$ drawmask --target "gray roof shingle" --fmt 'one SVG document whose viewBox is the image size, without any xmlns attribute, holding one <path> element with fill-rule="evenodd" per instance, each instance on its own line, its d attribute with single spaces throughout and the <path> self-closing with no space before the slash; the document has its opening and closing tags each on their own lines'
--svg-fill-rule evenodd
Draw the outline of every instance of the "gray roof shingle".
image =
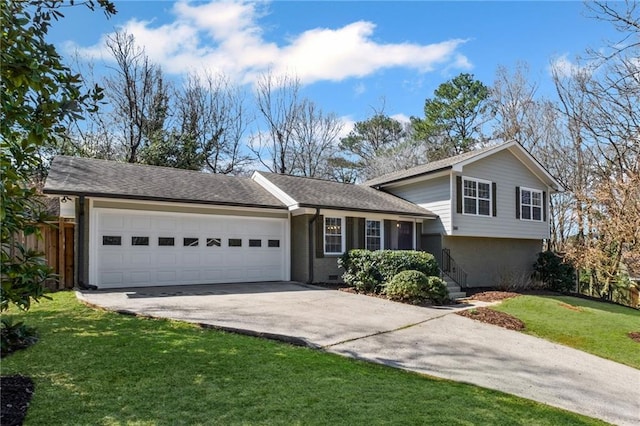
<svg viewBox="0 0 640 426">
<path fill-rule="evenodd" d="M 330 209 L 409 215 L 424 217 L 437 217 L 433 213 L 412 203 L 390 194 L 367 186 L 342 183 L 318 179 L 276 174 L 263 172 L 258 172 L 264 177 L 287 194 L 297 202 L 300 207 L 332 208 Z"/>
<path fill-rule="evenodd" d="M 257 183 L 249 178 L 214 174 L 169 168 L 66 156 L 58 156 L 53 160 L 44 189 L 44 194 L 72 195 L 180 202 L 267 208 L 286 208 L 286 206 Z"/>
<path fill-rule="evenodd" d="M 502 144 L 489 146 L 461 154 L 407 169 L 386 174 L 369 180 L 362 184 L 372 187 L 393 182 L 399 181 L 410 178 L 435 172 L 441 170 L 448 169 L 452 167 L 456 164 L 468 159 L 472 158 L 485 152 L 496 148 Z"/>
</svg>

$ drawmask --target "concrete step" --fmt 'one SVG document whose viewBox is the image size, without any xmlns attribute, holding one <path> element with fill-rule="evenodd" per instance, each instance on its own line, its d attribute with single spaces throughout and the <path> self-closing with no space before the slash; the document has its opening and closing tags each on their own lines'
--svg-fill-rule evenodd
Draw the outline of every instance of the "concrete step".
<svg viewBox="0 0 640 426">
<path fill-rule="evenodd" d="M 442 280 L 446 283 L 448 292 L 449 292 L 449 297 L 452 299 L 457 299 L 464 298 L 466 297 L 466 293 L 461 291 L 461 289 L 459 285 L 455 283 L 452 279 L 445 275 Z"/>
<path fill-rule="evenodd" d="M 449 295 L 450 299 L 454 300 L 459 299 L 463 299 L 467 297 L 466 293 L 464 292 L 449 292 Z"/>
</svg>

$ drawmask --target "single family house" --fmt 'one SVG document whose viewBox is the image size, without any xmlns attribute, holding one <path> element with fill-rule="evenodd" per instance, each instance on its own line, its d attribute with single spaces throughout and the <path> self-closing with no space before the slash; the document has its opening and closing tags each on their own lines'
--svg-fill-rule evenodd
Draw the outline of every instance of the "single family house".
<svg viewBox="0 0 640 426">
<path fill-rule="evenodd" d="M 428 250 L 437 257 L 452 286 L 492 286 L 503 270 L 519 269 L 529 271 L 549 232 L 547 205 L 550 193 L 561 187 L 551 176 L 519 143 L 511 142 L 381 177 L 359 185 L 255 171 L 249 178 L 58 155 L 52 163 L 43 192 L 74 201 L 76 225 L 76 283 L 81 287 L 111 288 L 145 286 L 263 281 L 339 282 L 342 274 L 336 261 L 344 252 L 354 248 Z"/>
</svg>

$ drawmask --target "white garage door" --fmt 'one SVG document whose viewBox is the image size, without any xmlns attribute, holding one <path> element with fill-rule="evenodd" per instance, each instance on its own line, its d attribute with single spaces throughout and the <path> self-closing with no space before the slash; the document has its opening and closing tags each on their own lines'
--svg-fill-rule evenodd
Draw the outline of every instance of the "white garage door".
<svg viewBox="0 0 640 426">
<path fill-rule="evenodd" d="M 286 256 L 286 219 L 171 213 L 95 208 L 91 226 L 94 237 L 91 242 L 90 273 L 91 282 L 100 288 L 241 282 L 286 280 L 288 276 Z"/>
</svg>

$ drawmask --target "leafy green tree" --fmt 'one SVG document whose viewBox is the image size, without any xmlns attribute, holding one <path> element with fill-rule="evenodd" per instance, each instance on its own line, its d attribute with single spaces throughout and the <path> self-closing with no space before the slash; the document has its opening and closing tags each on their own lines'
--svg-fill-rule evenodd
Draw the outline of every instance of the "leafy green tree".
<svg viewBox="0 0 640 426">
<path fill-rule="evenodd" d="M 375 171 L 370 170 L 376 159 L 387 155 L 406 141 L 407 134 L 405 126 L 397 120 L 388 116 L 381 112 L 377 112 L 371 117 L 366 120 L 355 123 L 354 127 L 345 138 L 341 139 L 340 144 L 340 149 L 348 155 L 352 168 L 365 177 L 370 177 L 376 175 Z"/>
<path fill-rule="evenodd" d="M 471 74 L 462 73 L 451 80 L 440 85 L 434 92 L 434 98 L 426 99 L 424 109 L 424 118 L 411 117 L 414 138 L 429 145 L 429 160 L 435 160 L 469 151 L 480 138 L 481 134 L 482 119 L 487 109 L 487 101 L 489 97 L 489 88 L 479 81 Z"/>
<path fill-rule="evenodd" d="M 37 224 L 44 219 L 33 179 L 34 175 L 41 167 L 39 151 L 63 136 L 69 123 L 78 118 L 84 109 L 93 110 L 102 93 L 97 87 L 88 93 L 82 93 L 80 76 L 73 73 L 65 64 L 53 45 L 45 40 L 52 21 L 64 17 L 59 9 L 64 5 L 73 5 L 75 1 L 64 2 L 60 0 L 28 0 L 22 1 L 0 0 L 0 15 L 2 24 L 0 44 L 2 48 L 0 53 L 1 91 L 0 139 L 1 193 L 0 221 L 1 225 L 1 276 L 0 311 L 5 311 L 12 303 L 26 311 L 33 300 L 37 301 L 43 294 L 43 281 L 49 277 L 50 272 L 41 255 L 24 247 L 16 237 L 21 233 L 27 235 L 37 233 Z M 97 5 L 108 17 L 116 12 L 114 4 L 107 0 L 89 0 L 82 3 L 94 11 Z"/>
</svg>

